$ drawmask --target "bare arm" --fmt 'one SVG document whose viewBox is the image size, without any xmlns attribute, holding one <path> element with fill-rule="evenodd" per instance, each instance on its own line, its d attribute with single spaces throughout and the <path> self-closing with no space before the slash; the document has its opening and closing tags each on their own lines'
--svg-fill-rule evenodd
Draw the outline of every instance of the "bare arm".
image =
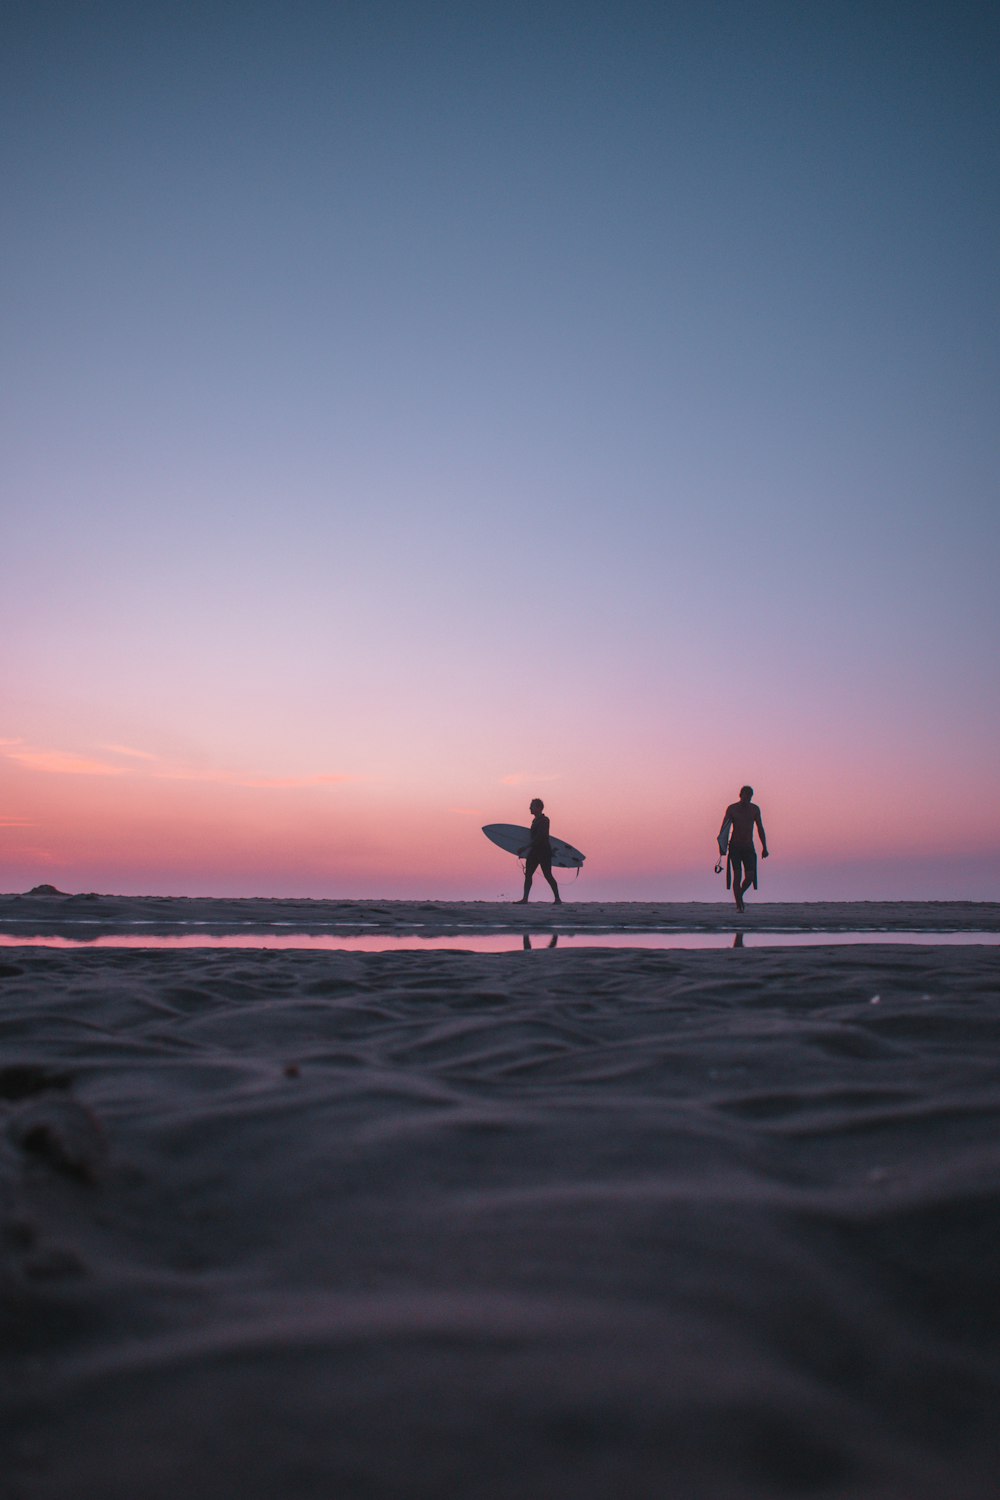
<svg viewBox="0 0 1000 1500">
<path fill-rule="evenodd" d="M 763 825 L 761 815 L 759 809 L 755 809 L 754 819 L 760 835 L 762 850 L 762 858 L 768 858 L 768 852 L 766 834 Z"/>
</svg>

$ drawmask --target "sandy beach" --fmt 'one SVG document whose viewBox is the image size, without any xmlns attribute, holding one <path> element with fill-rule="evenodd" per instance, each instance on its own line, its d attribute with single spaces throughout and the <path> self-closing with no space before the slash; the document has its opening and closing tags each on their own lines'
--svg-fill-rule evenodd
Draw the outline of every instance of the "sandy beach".
<svg viewBox="0 0 1000 1500">
<path fill-rule="evenodd" d="M 305 933 L 337 930 L 345 935 L 366 933 L 448 935 L 533 931 L 611 933 L 675 931 L 871 931 L 1000 932 L 1000 903 L 963 901 L 823 902 L 773 903 L 749 899 L 745 918 L 737 917 L 731 898 L 712 902 L 595 902 L 566 898 L 560 907 L 545 898 L 526 904 L 479 901 L 464 902 L 131 896 L 33 893 L 0 896 L 0 930 L 24 935 L 126 933 L 141 928 L 152 934 L 198 926 L 215 933 L 286 928 Z"/>
<path fill-rule="evenodd" d="M 836 1497 L 843 1500 L 980 1500 L 997 1493 L 1000 1468 L 1000 949 L 982 942 L 944 947 L 907 943 L 711 951 L 347 952 L 27 946 L 46 932 L 172 931 L 189 925 L 401 933 L 735 930 L 724 904 L 693 907 L 391 902 L 224 902 L 90 896 L 0 896 L 0 929 L 25 940 L 0 952 L 0 1250 L 4 1494 L 15 1500 L 245 1500 L 452 1496 L 478 1500 Z M 748 930 L 998 933 L 997 903 L 778 905 L 760 903 L 743 919 Z"/>
</svg>

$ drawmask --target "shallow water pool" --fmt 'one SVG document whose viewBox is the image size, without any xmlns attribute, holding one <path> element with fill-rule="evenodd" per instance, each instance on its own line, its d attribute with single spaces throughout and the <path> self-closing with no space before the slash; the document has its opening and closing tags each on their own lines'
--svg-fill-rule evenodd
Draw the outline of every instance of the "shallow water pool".
<svg viewBox="0 0 1000 1500">
<path fill-rule="evenodd" d="M 73 932 L 19 934 L 10 930 L 0 932 L 0 948 L 43 947 L 64 949 L 261 950 L 345 951 L 363 953 L 448 950 L 476 953 L 497 953 L 558 949 L 608 949 L 673 950 L 879 944 L 913 944 L 939 946 L 999 945 L 1000 933 L 980 931 L 745 931 L 582 932 L 543 930 L 520 933 L 505 932 L 452 934 L 303 932 L 268 930 L 224 932 L 189 927 L 179 931 Z"/>
</svg>

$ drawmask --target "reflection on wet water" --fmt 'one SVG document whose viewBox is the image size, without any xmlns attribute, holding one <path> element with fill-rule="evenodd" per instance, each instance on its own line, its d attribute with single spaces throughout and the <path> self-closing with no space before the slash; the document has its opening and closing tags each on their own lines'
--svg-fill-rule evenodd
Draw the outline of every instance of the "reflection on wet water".
<svg viewBox="0 0 1000 1500">
<path fill-rule="evenodd" d="M 987 932 L 873 931 L 718 931 L 566 932 L 543 929 L 530 932 L 457 933 L 453 934 L 301 932 L 267 930 L 230 932 L 199 929 L 117 932 L 103 930 L 88 935 L 82 925 L 75 931 L 17 933 L 10 927 L 0 933 L 0 948 L 23 946 L 65 949 L 153 949 L 172 950 L 203 949 L 380 952 L 449 950 L 485 954 L 556 949 L 613 949 L 672 950 L 875 944 L 967 945 L 974 944 L 1000 945 L 1000 934 Z"/>
</svg>

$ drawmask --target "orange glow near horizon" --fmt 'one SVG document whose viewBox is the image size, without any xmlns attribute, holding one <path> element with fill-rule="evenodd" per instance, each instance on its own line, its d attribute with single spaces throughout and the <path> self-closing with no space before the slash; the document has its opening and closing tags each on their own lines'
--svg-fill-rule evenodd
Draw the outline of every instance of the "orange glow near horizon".
<svg viewBox="0 0 1000 1500">
<path fill-rule="evenodd" d="M 84 751 L 33 751 L 8 745 L 3 749 L 4 802 L 0 833 L 5 889 L 26 889 L 35 883 L 127 893 L 461 897 L 492 899 L 517 894 L 521 873 L 515 861 L 484 840 L 479 827 L 489 821 L 527 822 L 534 781 L 511 773 L 499 778 L 479 805 L 450 803 L 450 788 L 407 790 L 346 775 L 278 775 L 166 766 L 150 753 L 118 750 L 119 764 Z M 786 779 L 774 795 L 759 794 L 774 857 L 761 871 L 761 895 L 790 891 L 804 878 L 821 895 L 824 869 L 872 867 L 887 884 L 937 858 L 951 867 L 971 857 L 979 870 L 997 845 L 996 831 L 973 816 L 959 788 L 939 787 L 936 801 L 920 804 L 914 787 L 898 777 L 889 793 L 865 779 L 827 773 L 808 785 Z M 588 861 L 579 880 L 562 875 L 572 899 L 701 899 L 720 899 L 723 884 L 712 876 L 714 841 L 726 802 L 735 798 L 736 788 L 709 786 L 675 767 L 658 800 L 591 800 L 583 787 L 559 779 L 542 788 L 556 833 L 583 849 Z"/>
</svg>

